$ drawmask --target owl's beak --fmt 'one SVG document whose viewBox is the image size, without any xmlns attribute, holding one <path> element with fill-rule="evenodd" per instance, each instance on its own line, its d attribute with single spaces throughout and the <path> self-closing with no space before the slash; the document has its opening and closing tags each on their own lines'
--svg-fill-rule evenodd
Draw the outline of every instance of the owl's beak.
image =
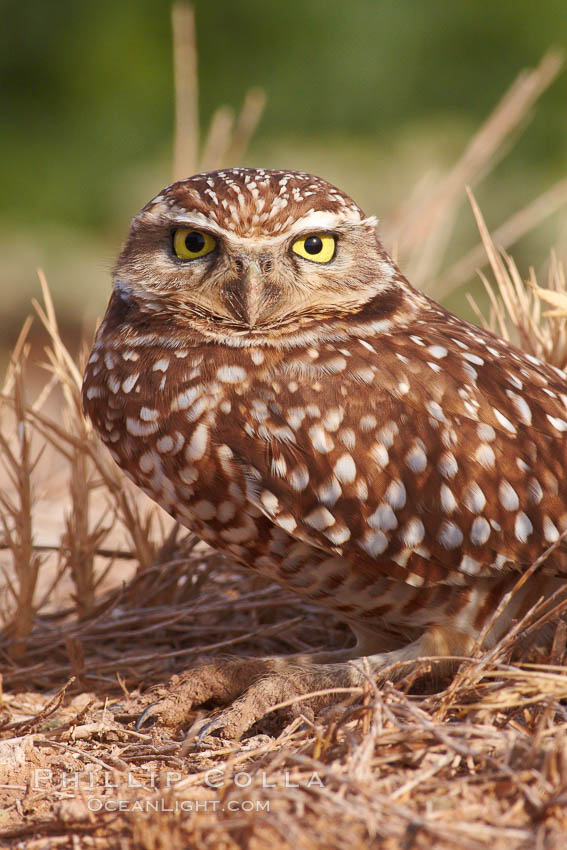
<svg viewBox="0 0 567 850">
<path fill-rule="evenodd" d="M 254 261 L 250 261 L 247 267 L 244 275 L 238 282 L 238 304 L 239 310 L 242 314 L 241 318 L 251 327 L 255 327 L 259 318 L 263 294 L 264 285 L 261 271 L 258 263 Z"/>
</svg>

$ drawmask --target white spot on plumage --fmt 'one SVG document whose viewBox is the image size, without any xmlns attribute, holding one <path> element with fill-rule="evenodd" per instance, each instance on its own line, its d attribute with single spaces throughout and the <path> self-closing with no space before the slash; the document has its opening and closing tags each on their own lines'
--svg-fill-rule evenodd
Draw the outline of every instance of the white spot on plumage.
<svg viewBox="0 0 567 850">
<path fill-rule="evenodd" d="M 152 371 L 160 371 L 164 372 L 168 369 L 170 361 L 169 358 L 162 358 L 156 361 L 152 367 Z"/>
<path fill-rule="evenodd" d="M 389 461 L 389 455 L 387 450 L 383 444 L 377 442 L 372 445 L 370 451 L 370 455 L 375 462 L 380 468 L 384 468 L 388 465 Z"/>
<path fill-rule="evenodd" d="M 106 380 L 108 386 L 111 392 L 115 394 L 119 391 L 120 387 L 120 381 L 117 376 L 112 374 L 108 374 Z"/>
<path fill-rule="evenodd" d="M 350 539 L 350 530 L 345 526 L 334 526 L 324 532 L 324 536 L 332 543 L 337 546 L 341 545 Z"/>
<path fill-rule="evenodd" d="M 333 468 L 335 475 L 339 482 L 346 484 L 354 482 L 356 475 L 356 466 L 351 454 L 345 453 L 337 460 Z"/>
<path fill-rule="evenodd" d="M 86 395 L 87 399 L 99 398 L 104 396 L 105 392 L 102 387 L 98 386 L 92 386 L 87 389 Z"/>
<path fill-rule="evenodd" d="M 444 521 L 438 533 L 438 539 L 442 546 L 449 550 L 454 549 L 460 546 L 463 540 L 463 535 L 459 527 L 451 521 Z"/>
<path fill-rule="evenodd" d="M 344 409 L 336 407 L 337 408 L 331 408 L 325 412 L 321 423 L 326 431 L 335 432 L 339 428 L 344 416 Z"/>
<path fill-rule="evenodd" d="M 224 383 L 235 384 L 243 381 L 246 377 L 246 372 L 242 367 L 233 365 L 224 365 L 217 369 L 216 375 L 219 380 Z"/>
<path fill-rule="evenodd" d="M 414 550 L 406 548 L 396 553 L 392 554 L 391 559 L 393 561 L 403 568 L 406 568 L 409 560 Z"/>
<path fill-rule="evenodd" d="M 451 338 L 454 343 L 459 347 L 464 350 L 468 350 L 468 345 L 461 340 L 460 340 L 456 338 Z"/>
<path fill-rule="evenodd" d="M 373 347 L 371 343 L 364 339 L 359 339 L 358 342 L 365 348 L 373 353 L 376 353 L 376 349 Z"/>
<path fill-rule="evenodd" d="M 520 421 L 528 426 L 532 424 L 532 415 L 531 410 L 527 402 L 522 396 L 518 395 L 510 390 L 507 390 L 506 393 L 511 400 L 513 404 Z"/>
<path fill-rule="evenodd" d="M 285 426 L 280 426 L 273 429 L 272 432 L 273 437 L 280 442 L 287 443 L 295 443 L 295 438 L 293 433 L 289 427 Z"/>
<path fill-rule="evenodd" d="M 280 477 L 285 477 L 287 470 L 287 464 L 284 457 L 280 456 L 272 458 L 271 465 L 271 469 L 272 475 Z"/>
<path fill-rule="evenodd" d="M 158 452 L 163 453 L 167 453 L 171 451 L 174 446 L 174 440 L 170 435 L 166 434 L 157 440 L 156 445 Z"/>
<path fill-rule="evenodd" d="M 499 498 L 500 502 L 505 509 L 509 511 L 514 511 L 519 509 L 519 498 L 517 493 L 510 483 L 507 479 L 503 479 L 500 484 L 499 489 Z"/>
<path fill-rule="evenodd" d="M 139 377 L 139 373 L 134 373 L 127 377 L 122 383 L 122 389 L 125 393 L 129 393 L 133 389 L 137 382 Z"/>
<path fill-rule="evenodd" d="M 388 539 L 382 531 L 374 531 L 372 532 L 367 532 L 362 540 L 359 544 L 370 556 L 375 557 L 383 553 L 386 549 L 388 545 Z"/>
<path fill-rule="evenodd" d="M 515 375 L 509 372 L 508 372 L 506 376 L 508 382 L 521 391 L 523 388 L 523 382 Z"/>
<path fill-rule="evenodd" d="M 458 567 L 459 571 L 463 572 L 468 575 L 477 575 L 480 571 L 482 567 L 482 563 L 467 555 L 464 555 Z"/>
<path fill-rule="evenodd" d="M 311 418 L 321 418 L 321 411 L 318 405 L 312 404 L 308 404 L 305 409 L 306 414 Z"/>
<path fill-rule="evenodd" d="M 440 490 L 440 500 L 442 509 L 445 513 L 450 514 L 457 510 L 458 505 L 454 495 L 450 488 L 446 484 L 442 483 Z"/>
<path fill-rule="evenodd" d="M 419 446 L 415 446 L 406 454 L 405 462 L 411 471 L 417 474 L 423 472 L 427 466 L 427 456 L 424 450 Z"/>
<path fill-rule="evenodd" d="M 216 508 L 209 500 L 199 500 L 192 508 L 196 516 L 203 521 L 208 521 L 215 517 L 216 513 Z"/>
<path fill-rule="evenodd" d="M 528 516 L 523 511 L 519 511 L 516 517 L 515 524 L 515 533 L 516 537 L 520 542 L 525 543 L 528 537 L 533 531 L 533 526 Z"/>
<path fill-rule="evenodd" d="M 461 356 L 470 363 L 477 365 L 484 365 L 484 360 L 479 356 L 469 352 L 466 352 Z"/>
<path fill-rule="evenodd" d="M 476 517 L 472 524 L 470 537 L 473 544 L 478 546 L 483 545 L 487 542 L 491 533 L 490 523 L 483 517 Z"/>
<path fill-rule="evenodd" d="M 359 422 L 359 426 L 360 430 L 364 432 L 368 432 L 375 428 L 377 424 L 377 420 L 375 416 L 371 414 L 365 414 L 360 418 Z"/>
<path fill-rule="evenodd" d="M 199 476 L 198 470 L 194 466 L 189 465 L 182 467 L 179 473 L 180 478 L 185 484 L 190 485 L 197 481 Z"/>
<path fill-rule="evenodd" d="M 320 506 L 311 511 L 305 518 L 305 523 L 316 530 L 320 531 L 334 525 L 335 521 L 334 517 L 327 508 Z"/>
<path fill-rule="evenodd" d="M 148 474 L 152 472 L 155 466 L 154 457 L 152 452 L 144 452 L 140 457 L 138 461 L 138 465 L 143 473 Z"/>
<path fill-rule="evenodd" d="M 223 529 L 220 533 L 220 537 L 232 543 L 242 543 L 250 540 L 254 538 L 256 534 L 256 530 L 255 525 L 251 523 L 250 525 L 245 525 L 237 528 Z"/>
<path fill-rule="evenodd" d="M 509 562 L 509 558 L 503 554 L 498 554 L 495 559 L 493 564 L 496 568 L 500 570 L 506 566 Z"/>
<path fill-rule="evenodd" d="M 440 458 L 438 464 L 439 471 L 440 471 L 444 478 L 452 479 L 458 472 L 458 464 L 455 457 L 452 452 L 445 452 Z"/>
<path fill-rule="evenodd" d="M 204 456 L 207 449 L 209 436 L 209 431 L 208 427 L 205 423 L 201 423 L 195 428 L 185 451 L 185 456 L 188 461 L 197 460 L 201 460 Z"/>
<path fill-rule="evenodd" d="M 267 405 L 263 400 L 254 399 L 251 404 L 251 414 L 254 419 L 259 422 L 265 421 L 269 416 Z"/>
<path fill-rule="evenodd" d="M 480 486 L 474 481 L 467 489 L 463 501 L 466 508 L 473 513 L 481 513 L 486 504 L 486 498 Z"/>
<path fill-rule="evenodd" d="M 260 501 L 263 506 L 269 514 L 273 515 L 277 513 L 279 509 L 279 501 L 275 495 L 271 491 L 265 490 L 260 494 Z"/>
<path fill-rule="evenodd" d="M 551 544 L 556 542 L 559 539 L 560 535 L 559 531 L 554 523 L 549 516 L 545 515 L 543 521 L 543 527 L 544 537 L 547 543 Z"/>
<path fill-rule="evenodd" d="M 306 410 L 302 407 L 293 407 L 289 408 L 286 414 L 286 419 L 290 426 L 295 430 L 299 429 L 306 415 Z"/>
<path fill-rule="evenodd" d="M 143 406 L 140 410 L 140 418 L 144 421 L 155 421 L 159 415 L 158 410 L 154 409 Z"/>
<path fill-rule="evenodd" d="M 188 422 L 192 422 L 198 419 L 201 415 L 207 408 L 207 403 L 206 399 L 201 396 L 187 409 L 185 413 L 185 417 Z"/>
<path fill-rule="evenodd" d="M 389 485 L 385 493 L 385 499 L 393 510 L 401 510 L 405 505 L 407 496 L 405 487 L 402 481 L 395 479 Z"/>
<path fill-rule="evenodd" d="M 280 514 L 275 520 L 276 525 L 281 528 L 290 534 L 294 532 L 297 526 L 297 523 L 294 517 L 289 514 Z"/>
<path fill-rule="evenodd" d="M 494 429 L 491 425 L 484 423 L 480 423 L 477 427 L 477 434 L 479 439 L 485 442 L 489 442 L 493 441 L 496 437 L 496 433 Z"/>
<path fill-rule="evenodd" d="M 356 436 L 354 430 L 351 428 L 342 428 L 339 432 L 338 437 L 345 447 L 351 451 L 354 450 L 356 443 Z"/>
<path fill-rule="evenodd" d="M 539 504 L 543 497 L 543 491 L 541 486 L 538 480 L 532 477 L 528 484 L 528 500 L 533 504 Z"/>
<path fill-rule="evenodd" d="M 405 546 L 412 548 L 420 544 L 424 538 L 425 530 L 422 521 L 416 517 L 408 521 L 405 526 L 401 529 L 399 534 Z"/>
<path fill-rule="evenodd" d="M 467 414 L 474 420 L 478 420 L 479 416 L 478 411 L 478 406 L 479 408 L 478 402 L 474 401 L 468 402 L 470 401 L 465 401 L 463 406 Z"/>
<path fill-rule="evenodd" d="M 546 414 L 547 418 L 551 424 L 557 431 L 562 432 L 567 431 L 567 421 L 561 418 L 550 416 L 552 415 Z"/>
<path fill-rule="evenodd" d="M 371 384 L 374 379 L 374 372 L 372 368 L 368 367 L 360 367 L 354 370 L 354 375 L 362 381 L 367 384 Z"/>
<path fill-rule="evenodd" d="M 481 443 L 475 452 L 474 456 L 478 463 L 484 468 L 488 470 L 494 468 L 495 462 L 495 453 L 491 446 L 486 443 Z"/>
<path fill-rule="evenodd" d="M 360 477 L 355 483 L 355 492 L 357 497 L 361 502 L 365 502 L 368 498 L 368 487 L 367 483 L 364 478 Z"/>
<path fill-rule="evenodd" d="M 390 421 L 383 425 L 376 434 L 377 440 L 381 443 L 388 449 L 393 445 L 395 436 L 399 435 L 399 428 L 396 422 Z"/>
<path fill-rule="evenodd" d="M 346 367 L 347 363 L 344 357 L 337 356 L 325 362 L 322 365 L 324 369 L 328 372 L 332 374 L 337 373 L 343 371 Z"/>
<path fill-rule="evenodd" d="M 445 416 L 442 407 L 437 402 L 433 400 L 428 400 L 425 405 L 426 409 L 432 417 L 442 422 L 445 421 Z"/>
<path fill-rule="evenodd" d="M 478 378 L 478 374 L 475 368 L 468 363 L 466 361 L 463 365 L 463 370 L 466 375 L 471 382 L 476 385 L 476 379 Z"/>
<path fill-rule="evenodd" d="M 317 491 L 319 501 L 328 507 L 333 507 L 336 503 L 342 494 L 342 490 L 336 477 L 334 476 L 330 476 L 325 483 L 320 486 Z"/>
<path fill-rule="evenodd" d="M 334 443 L 332 439 L 320 424 L 314 424 L 309 429 L 309 435 L 313 446 L 315 450 L 323 454 L 329 453 L 334 447 Z"/>
<path fill-rule="evenodd" d="M 405 581 L 406 584 L 413 587 L 422 587 L 425 581 L 423 576 L 419 575 L 415 573 L 409 573 L 406 578 Z"/>
<path fill-rule="evenodd" d="M 433 345 L 428 347 L 428 351 L 433 357 L 437 359 L 441 359 L 447 356 L 448 352 L 444 346 L 438 345 Z"/>
<path fill-rule="evenodd" d="M 145 437 L 158 431 L 160 425 L 156 422 L 142 422 L 138 419 L 131 417 L 127 417 L 126 422 L 126 427 L 129 433 L 135 436 Z"/>
<path fill-rule="evenodd" d="M 224 501 L 219 504 L 217 511 L 217 517 L 221 523 L 225 523 L 233 519 L 236 513 L 236 507 L 233 502 L 229 501 Z"/>
<path fill-rule="evenodd" d="M 386 503 L 382 503 L 367 519 L 367 524 L 372 528 L 378 530 L 387 531 L 396 529 L 398 525 L 398 521 L 396 516 L 390 505 Z"/>
<path fill-rule="evenodd" d="M 511 421 L 499 410 L 497 408 L 493 408 L 493 412 L 498 422 L 510 433 L 515 435 L 517 432 L 515 427 Z"/>
<path fill-rule="evenodd" d="M 191 405 L 201 394 L 203 390 L 203 385 L 198 384 L 187 389 L 177 395 L 172 401 L 170 407 L 171 411 L 187 410 Z"/>
<path fill-rule="evenodd" d="M 293 469 L 289 477 L 289 482 L 292 489 L 297 492 L 301 492 L 306 489 L 309 483 L 309 472 L 306 466 L 302 464 L 300 464 Z"/>
</svg>

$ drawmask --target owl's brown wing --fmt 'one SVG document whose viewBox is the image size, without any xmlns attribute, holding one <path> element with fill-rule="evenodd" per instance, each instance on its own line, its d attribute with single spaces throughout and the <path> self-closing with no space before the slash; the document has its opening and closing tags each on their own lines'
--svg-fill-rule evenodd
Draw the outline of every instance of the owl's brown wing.
<svg viewBox="0 0 567 850">
<path fill-rule="evenodd" d="M 417 585 L 457 580 L 456 574 L 501 575 L 504 570 L 525 570 L 567 527 L 567 491 L 563 472 L 567 462 L 567 398 L 562 374 L 515 350 L 480 329 L 458 322 L 452 324 L 441 310 L 438 327 L 432 315 L 413 334 L 351 340 L 346 347 L 323 346 L 315 363 L 300 355 L 288 359 L 278 375 L 272 396 L 255 386 L 252 394 L 264 394 L 263 414 L 249 430 L 246 448 L 231 445 L 248 479 L 248 498 L 262 513 L 294 537 L 327 551 L 352 556 L 378 572 Z M 549 569 L 567 571 L 567 557 L 558 551 L 549 560 Z"/>
</svg>

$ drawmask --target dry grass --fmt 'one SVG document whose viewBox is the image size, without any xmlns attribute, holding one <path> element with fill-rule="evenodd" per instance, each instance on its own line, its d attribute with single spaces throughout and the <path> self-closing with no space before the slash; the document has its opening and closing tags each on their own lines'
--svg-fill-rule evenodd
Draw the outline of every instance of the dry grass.
<svg viewBox="0 0 567 850">
<path fill-rule="evenodd" d="M 0 604 L 5 625 L 0 637 L 4 692 L 0 708 L 0 837 L 1 846 L 135 848 L 371 848 L 559 848 L 567 846 L 567 678 L 564 671 L 567 628 L 557 617 L 565 605 L 561 598 L 538 604 L 493 651 L 463 660 L 454 679 L 428 694 L 415 687 L 415 676 L 378 689 L 369 677 L 367 687 L 338 695 L 340 706 L 319 716 L 268 714 L 242 743 L 217 743 L 200 750 L 158 727 L 140 734 L 120 709 L 125 697 L 213 654 L 280 654 L 346 645 L 350 633 L 330 615 L 235 567 L 177 527 L 122 477 L 80 414 L 79 390 L 83 363 L 75 363 L 61 341 L 47 285 L 42 277 L 43 302 L 34 308 L 47 333 L 45 385 L 37 397 L 27 396 L 28 321 L 13 354 L 0 398 L 0 565 L 5 580 Z M 442 267 L 446 230 L 464 190 L 498 157 L 503 142 L 559 68 L 553 55 L 515 86 L 454 170 L 426 201 L 423 192 L 408 218 L 392 219 L 386 234 L 417 269 L 421 241 L 427 246 L 419 274 L 424 281 Z M 562 265 L 553 257 L 545 287 L 538 286 L 533 271 L 525 282 L 496 232 L 492 239 L 471 196 L 485 254 L 473 262 L 489 265 L 491 314 L 481 320 L 505 337 L 561 368 L 567 365 L 567 293 Z M 175 9 L 178 110 L 194 117 L 177 121 L 176 174 L 187 173 L 199 162 L 207 167 L 237 160 L 259 117 L 264 96 L 251 92 L 236 123 L 226 110 L 217 113 L 199 156 L 193 18 L 185 7 Z M 520 663 L 511 660 L 519 641 L 547 620 L 558 622 L 552 648 L 536 650 Z M 506 241 L 540 215 L 529 211 L 504 233 Z M 450 278 L 455 283 L 472 259 Z M 565 196 L 561 183 L 553 198 Z"/>
</svg>

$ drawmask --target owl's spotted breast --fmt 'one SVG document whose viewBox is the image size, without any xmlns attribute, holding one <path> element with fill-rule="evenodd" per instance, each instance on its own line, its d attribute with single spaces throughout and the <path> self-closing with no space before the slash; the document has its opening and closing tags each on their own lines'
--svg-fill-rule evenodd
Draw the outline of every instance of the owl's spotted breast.
<svg viewBox="0 0 567 850">
<path fill-rule="evenodd" d="M 219 550 L 329 608 L 361 630 L 451 628 L 473 639 L 514 579 L 567 530 L 567 395 L 565 375 L 453 316 L 412 288 L 377 242 L 372 225 L 348 197 L 311 176 L 240 169 L 192 178 L 163 191 L 135 220 L 116 273 L 115 290 L 85 374 L 84 407 L 113 456 L 130 478 L 173 516 Z M 567 557 L 561 546 L 551 553 L 540 575 L 502 620 L 501 631 L 533 594 L 551 592 L 567 569 Z M 212 234 L 208 256 L 181 262 L 171 240 L 179 223 Z M 296 256 L 294 241 L 326 230 L 334 241 L 334 255 L 322 262 Z M 254 318 L 230 305 L 235 292 L 242 291 L 242 304 L 256 298 Z"/>
<path fill-rule="evenodd" d="M 90 360 L 85 405 L 106 444 L 132 479 L 181 522 L 196 530 L 211 545 L 295 587 L 296 570 L 285 567 L 289 548 L 269 552 L 273 525 L 301 542 L 345 559 L 353 583 L 371 575 L 378 586 L 383 577 L 415 587 L 458 581 L 459 576 L 502 574 L 535 560 L 544 542 L 553 543 L 567 524 L 564 500 L 558 492 L 566 446 L 562 436 L 566 413 L 559 377 L 476 329 L 465 326 L 432 334 L 435 310 L 415 322 L 410 335 L 393 330 L 378 337 L 366 335 L 364 324 L 342 341 L 285 351 L 254 347 L 227 349 L 212 344 L 181 347 L 181 339 L 149 341 L 133 334 L 128 348 L 101 345 Z M 305 575 L 298 574 L 299 590 L 304 589 Z M 563 557 L 555 554 L 554 563 L 563 567 Z M 532 388 L 524 394 L 526 379 Z"/>
</svg>

